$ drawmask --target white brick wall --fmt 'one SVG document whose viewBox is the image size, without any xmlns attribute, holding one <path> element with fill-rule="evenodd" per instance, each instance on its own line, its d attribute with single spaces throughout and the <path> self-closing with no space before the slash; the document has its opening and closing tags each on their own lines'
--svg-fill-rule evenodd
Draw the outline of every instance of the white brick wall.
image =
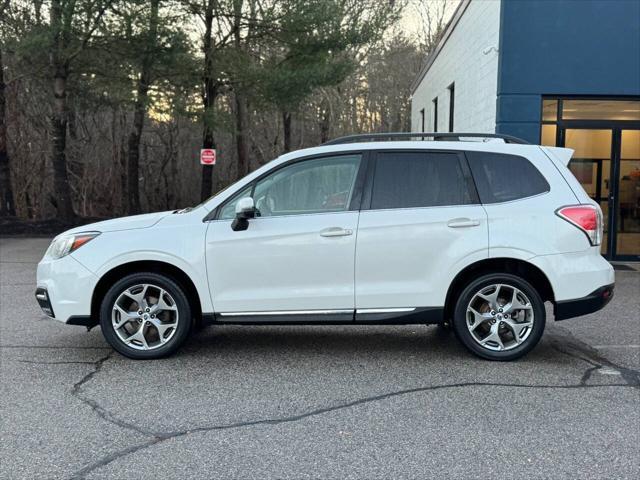
<svg viewBox="0 0 640 480">
<path fill-rule="evenodd" d="M 433 99 L 438 97 L 438 132 L 447 132 L 449 127 L 449 95 L 448 86 L 455 82 L 454 123 L 454 132 L 471 132 L 494 133 L 496 124 L 496 103 L 498 60 L 500 0 L 471 0 L 464 13 L 432 65 L 418 86 L 412 97 L 412 131 L 421 131 L 421 109 L 425 108 L 425 131 L 434 131 Z M 492 49 L 488 54 L 482 54 L 486 49 Z"/>
</svg>

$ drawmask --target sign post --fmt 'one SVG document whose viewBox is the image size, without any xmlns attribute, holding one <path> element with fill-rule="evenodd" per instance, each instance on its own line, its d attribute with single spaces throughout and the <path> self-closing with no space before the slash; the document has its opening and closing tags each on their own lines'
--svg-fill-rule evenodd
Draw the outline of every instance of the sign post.
<svg viewBox="0 0 640 480">
<path fill-rule="evenodd" d="M 203 165 L 215 165 L 216 163 L 216 150 L 214 149 L 201 149 L 200 154 L 200 163 Z"/>
</svg>

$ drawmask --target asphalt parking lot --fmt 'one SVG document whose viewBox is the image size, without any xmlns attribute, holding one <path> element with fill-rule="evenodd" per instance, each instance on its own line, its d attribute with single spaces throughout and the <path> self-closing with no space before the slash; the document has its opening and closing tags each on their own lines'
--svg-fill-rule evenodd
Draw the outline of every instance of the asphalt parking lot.
<svg viewBox="0 0 640 480">
<path fill-rule="evenodd" d="M 555 323 L 550 320 L 541 344 L 523 360 L 512 363 L 493 363 L 471 357 L 446 330 L 435 327 L 210 327 L 191 339 L 178 355 L 159 361 L 131 361 L 110 350 L 99 331 L 63 325 L 45 318 L 34 300 L 35 268 L 50 239 L 0 238 L 0 384 L 1 388 L 0 479 L 61 478 L 362 478 L 640 478 L 640 271 L 617 271 L 616 297 L 605 310 L 586 317 Z"/>
</svg>

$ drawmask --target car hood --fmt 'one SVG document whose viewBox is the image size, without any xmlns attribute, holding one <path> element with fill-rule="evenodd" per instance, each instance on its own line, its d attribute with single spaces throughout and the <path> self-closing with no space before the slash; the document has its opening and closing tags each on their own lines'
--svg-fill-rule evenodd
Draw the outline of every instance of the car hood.
<svg viewBox="0 0 640 480">
<path fill-rule="evenodd" d="M 80 226 L 64 232 L 66 234 L 72 234 L 91 231 L 108 232 L 147 228 L 148 228 L 158 223 L 163 218 L 173 213 L 173 211 L 160 212 L 131 216 L 113 219 Z"/>
</svg>

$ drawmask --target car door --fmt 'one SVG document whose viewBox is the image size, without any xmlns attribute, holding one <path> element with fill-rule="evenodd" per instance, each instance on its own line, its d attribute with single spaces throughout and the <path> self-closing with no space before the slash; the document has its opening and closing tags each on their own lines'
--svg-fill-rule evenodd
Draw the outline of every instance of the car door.
<svg viewBox="0 0 640 480">
<path fill-rule="evenodd" d="M 217 218 L 209 224 L 206 237 L 206 256 L 209 285 L 216 314 L 220 321 L 311 321 L 352 320 L 354 307 L 354 265 L 356 233 L 363 178 L 359 172 L 363 164 L 360 152 L 301 160 L 279 167 L 258 179 L 218 209 Z M 237 200 L 247 196 L 253 197 L 257 212 L 245 231 L 233 231 L 231 227 Z"/>
<path fill-rule="evenodd" d="M 467 263 L 488 257 L 488 233 L 486 212 L 479 202 L 463 152 L 403 150 L 399 151 L 379 151 L 374 156 L 373 171 L 365 191 L 359 223 L 356 253 L 356 320 L 382 320 L 392 316 L 411 315 L 430 310 L 441 316 L 448 287 L 455 274 Z"/>
</svg>

